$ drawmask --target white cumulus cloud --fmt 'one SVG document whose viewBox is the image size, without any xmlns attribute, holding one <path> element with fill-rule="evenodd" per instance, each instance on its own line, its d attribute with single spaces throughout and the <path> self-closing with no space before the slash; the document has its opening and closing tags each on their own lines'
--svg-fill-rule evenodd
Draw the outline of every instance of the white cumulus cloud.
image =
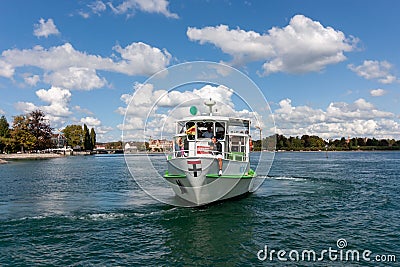
<svg viewBox="0 0 400 267">
<path fill-rule="evenodd" d="M 291 99 L 284 99 L 279 102 L 279 107 L 274 112 L 274 117 L 278 133 L 286 135 L 299 136 L 306 134 L 313 135 L 317 135 L 324 138 L 338 138 L 350 136 L 355 137 L 399 138 L 400 122 L 398 118 L 395 114 L 377 109 L 372 103 L 368 102 L 364 99 L 360 98 L 352 103 L 338 102 L 330 103 L 326 109 L 317 109 L 307 106 L 293 106 Z"/>
<path fill-rule="evenodd" d="M 88 6 L 94 14 L 100 15 L 101 13 L 105 11 L 107 7 L 105 3 L 99 0 L 96 1 L 91 3 Z"/>
<path fill-rule="evenodd" d="M 39 109 L 43 111 L 54 127 L 57 127 L 64 123 L 72 113 L 69 108 L 69 104 L 71 99 L 71 94 L 69 90 L 56 87 L 51 87 L 49 90 L 41 89 L 36 91 L 36 94 L 40 100 L 48 104 L 49 105 L 42 105 L 38 106 L 33 103 L 29 102 L 18 102 L 14 105 L 16 109 L 24 113 L 28 113 L 35 110 Z"/>
<path fill-rule="evenodd" d="M 160 49 L 141 42 L 136 42 L 138 43 L 133 43 L 125 47 L 122 47 L 118 45 L 114 47 L 114 50 L 118 52 L 121 56 L 122 60 L 116 63 L 114 67 L 116 71 L 130 75 L 142 74 L 149 75 L 153 74 L 168 65 L 171 59 L 171 54 L 165 49 L 162 50 Z"/>
<path fill-rule="evenodd" d="M 24 79 L 25 83 L 31 86 L 36 86 L 36 85 L 40 80 L 40 79 L 39 75 L 31 75 L 24 77 Z"/>
<path fill-rule="evenodd" d="M 115 55 L 113 58 L 90 54 L 76 50 L 70 43 L 65 43 L 64 45 L 52 47 L 48 49 L 38 46 L 31 49 L 11 49 L 3 51 L 0 58 L 0 75 L 12 79 L 19 68 L 30 66 L 37 67 L 43 71 L 42 77 L 38 78 L 51 85 L 57 86 L 69 89 L 88 90 L 104 87 L 108 84 L 105 78 L 99 76 L 98 71 L 105 71 L 121 73 L 129 75 L 150 75 L 165 68 L 170 62 L 172 56 L 164 49 L 160 49 L 141 42 L 133 43 L 125 47 L 115 46 L 113 49 L 120 54 L 120 59 Z M 26 80 L 27 84 L 32 84 L 33 80 Z"/>
<path fill-rule="evenodd" d="M 101 121 L 99 119 L 92 117 L 88 116 L 84 118 L 81 118 L 80 122 L 83 124 L 86 124 L 89 128 L 93 128 L 94 127 L 99 126 L 101 125 Z"/>
<path fill-rule="evenodd" d="M 83 90 L 90 90 L 96 88 L 101 88 L 108 84 L 105 79 L 98 76 L 95 69 L 91 69 L 86 67 L 71 67 L 54 72 L 49 73 L 44 75 L 44 81 L 55 86 L 60 86 L 65 88 Z"/>
<path fill-rule="evenodd" d="M 264 61 L 262 74 L 267 75 L 277 72 L 300 73 L 319 71 L 323 70 L 326 66 L 344 61 L 346 58 L 343 52 L 348 52 L 353 51 L 356 47 L 358 40 L 352 37 L 346 37 L 343 32 L 336 30 L 331 27 L 325 27 L 320 22 L 311 20 L 303 15 L 297 15 L 292 18 L 287 26 L 282 28 L 274 27 L 267 32 L 262 34 L 252 31 L 247 31 L 240 29 L 230 29 L 225 25 L 221 25 L 213 27 L 205 27 L 200 29 L 192 27 L 188 27 L 187 35 L 191 41 L 198 41 L 202 44 L 206 43 L 210 43 L 221 49 L 224 52 L 232 56 L 232 64 L 239 65 L 254 61 Z"/>
<path fill-rule="evenodd" d="M 0 76 L 2 76 L 8 78 L 12 78 L 15 72 L 15 70 L 13 66 L 5 61 L 0 59 Z"/>
<path fill-rule="evenodd" d="M 20 101 L 14 104 L 15 109 L 24 113 L 30 113 L 30 112 L 38 109 L 39 108 L 32 103 L 30 102 L 24 102 Z"/>
<path fill-rule="evenodd" d="M 376 96 L 374 97 L 381 96 L 387 93 L 386 90 L 382 89 L 374 89 L 370 91 L 371 96 Z"/>
<path fill-rule="evenodd" d="M 211 97 L 217 103 L 213 110 L 214 114 L 225 116 L 232 116 L 253 119 L 258 115 L 245 109 L 236 110 L 232 99 L 234 91 L 224 86 L 204 85 L 191 90 L 181 91 L 167 91 L 162 89 L 156 90 L 152 84 L 144 84 L 136 83 L 134 87 L 134 94 L 122 94 L 121 99 L 125 104 L 130 106 L 119 107 L 116 112 L 125 115 L 124 125 L 118 125 L 118 128 L 124 131 L 124 140 L 131 139 L 142 140 L 151 136 L 155 137 L 166 136 L 169 138 L 174 131 L 174 122 L 185 117 L 190 116 L 189 108 L 195 105 L 198 109 L 198 114 L 207 114 L 209 110 L 203 102 Z M 142 136 L 146 127 L 146 137 Z"/>
<path fill-rule="evenodd" d="M 239 64 L 250 61 L 256 60 L 260 60 L 274 56 L 275 52 L 269 36 L 260 34 L 253 31 L 245 31 L 238 28 L 230 30 L 227 25 L 220 25 L 215 27 L 207 27 L 200 29 L 189 27 L 187 31 L 187 35 L 191 41 L 199 41 L 200 44 L 211 43 L 220 48 L 224 52 L 233 56 L 233 64 Z"/>
<path fill-rule="evenodd" d="M 151 13 L 156 13 L 161 14 L 169 18 L 180 18 L 177 14 L 170 12 L 168 9 L 169 2 L 166 0 L 125 0 L 116 6 L 111 2 L 108 3 L 113 12 L 117 14 L 126 14 L 129 16 L 133 16 L 137 10 L 144 12 Z"/>
<path fill-rule="evenodd" d="M 50 35 L 56 35 L 60 34 L 60 33 L 54 23 L 53 19 L 51 19 L 51 18 L 46 21 L 42 18 L 39 20 L 39 24 L 35 24 L 34 27 L 34 35 L 38 37 L 46 37 L 46 38 Z"/>
<path fill-rule="evenodd" d="M 391 73 L 393 66 L 389 62 L 385 61 L 381 61 L 365 60 L 362 65 L 356 66 L 352 64 L 348 64 L 348 68 L 357 74 L 357 75 L 369 80 L 376 80 L 383 84 L 390 84 L 398 81 L 397 77 Z"/>
</svg>

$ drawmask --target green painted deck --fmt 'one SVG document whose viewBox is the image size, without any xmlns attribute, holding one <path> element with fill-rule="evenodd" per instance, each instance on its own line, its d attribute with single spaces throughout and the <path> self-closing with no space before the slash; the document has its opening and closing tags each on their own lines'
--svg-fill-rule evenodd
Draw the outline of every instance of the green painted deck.
<svg viewBox="0 0 400 267">
<path fill-rule="evenodd" d="M 246 175 L 223 175 L 219 176 L 218 174 L 207 174 L 206 177 L 209 178 L 221 178 L 240 179 L 250 179 L 256 177 L 256 173 L 252 170 L 250 169 L 248 174 Z M 178 174 L 174 175 L 175 174 L 169 174 L 168 171 L 166 171 L 163 177 L 168 179 L 169 178 L 173 179 L 176 178 L 186 178 L 186 175 L 182 174 Z"/>
</svg>

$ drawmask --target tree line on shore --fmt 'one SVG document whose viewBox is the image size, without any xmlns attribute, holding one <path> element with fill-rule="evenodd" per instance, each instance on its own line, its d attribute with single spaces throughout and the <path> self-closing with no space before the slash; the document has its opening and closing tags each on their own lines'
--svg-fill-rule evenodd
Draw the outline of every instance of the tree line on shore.
<svg viewBox="0 0 400 267">
<path fill-rule="evenodd" d="M 0 153 L 7 153 L 41 151 L 48 149 L 63 147 L 70 147 L 76 150 L 81 150 L 90 151 L 94 149 L 96 144 L 96 134 L 94 128 L 89 129 L 86 124 L 82 125 L 68 125 L 62 130 L 62 134 L 54 134 L 53 129 L 45 118 L 44 112 L 40 110 L 36 110 L 26 114 L 14 116 L 11 127 L 4 115 L 0 117 Z M 334 150 L 338 151 L 353 150 L 400 150 L 400 140 L 388 139 L 364 138 L 360 137 L 333 139 L 325 140 L 315 135 L 290 136 L 288 137 L 279 134 L 275 134 L 262 139 L 264 149 L 272 150 L 303 151 Z M 105 143 L 106 148 L 115 148 L 122 149 L 122 141 Z M 253 151 L 261 151 L 261 140 L 253 140 Z M 148 143 L 145 148 L 148 149 Z"/>
<path fill-rule="evenodd" d="M 330 150 L 340 151 L 353 150 L 400 150 L 400 140 L 388 139 L 364 138 L 360 137 L 333 139 L 325 140 L 315 135 L 304 135 L 295 137 L 291 136 L 287 137 L 279 134 L 276 134 L 263 139 L 263 148 L 273 150 L 276 144 L 275 150 L 298 151 L 307 151 Z M 261 150 L 261 140 L 257 140 L 253 142 L 253 147 L 255 151 Z"/>
<path fill-rule="evenodd" d="M 40 110 L 36 110 L 29 113 L 12 117 L 13 121 L 11 127 L 4 115 L 0 117 L 0 153 L 7 153 L 40 151 L 44 151 L 50 149 L 70 146 L 69 147 L 80 150 L 94 150 L 96 143 L 96 134 L 94 128 L 89 131 L 87 125 L 68 125 L 62 130 L 62 134 L 54 134 L 49 122 L 45 117 L 45 113 Z"/>
</svg>

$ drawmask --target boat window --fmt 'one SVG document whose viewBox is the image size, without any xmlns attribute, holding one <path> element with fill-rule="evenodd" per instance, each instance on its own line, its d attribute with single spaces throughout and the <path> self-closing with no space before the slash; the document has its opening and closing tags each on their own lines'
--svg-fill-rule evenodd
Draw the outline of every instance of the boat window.
<svg viewBox="0 0 400 267">
<path fill-rule="evenodd" d="M 190 121 L 186 123 L 186 129 L 185 133 L 187 134 L 188 138 L 188 140 L 194 140 L 195 138 L 196 133 L 196 129 L 195 122 Z"/>
<path fill-rule="evenodd" d="M 198 134 L 197 138 L 211 138 L 214 134 L 214 126 L 213 122 L 210 122 L 205 121 L 201 122 L 197 122 L 197 134 Z"/>
<path fill-rule="evenodd" d="M 225 122 L 216 122 L 215 125 L 215 130 L 216 128 L 215 132 L 218 140 L 224 140 L 225 138 Z"/>
<path fill-rule="evenodd" d="M 246 152 L 246 146 L 245 137 L 243 136 L 231 136 L 230 149 L 231 152 Z"/>
<path fill-rule="evenodd" d="M 175 133 L 183 134 L 185 131 L 185 123 L 183 122 L 178 122 L 177 125 L 177 132 Z"/>
<path fill-rule="evenodd" d="M 230 119 L 229 122 L 229 133 L 232 134 L 239 133 L 244 134 L 248 134 L 250 129 L 250 123 L 248 120 L 240 119 Z"/>
<path fill-rule="evenodd" d="M 249 133 L 248 128 L 241 126 L 234 125 L 232 126 L 230 125 L 229 129 L 229 133 L 236 133 L 247 134 Z"/>
</svg>

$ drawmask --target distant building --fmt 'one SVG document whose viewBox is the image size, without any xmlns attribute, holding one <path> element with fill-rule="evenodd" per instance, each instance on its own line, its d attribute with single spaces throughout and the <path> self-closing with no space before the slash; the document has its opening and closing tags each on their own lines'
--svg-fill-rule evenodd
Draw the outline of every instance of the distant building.
<svg viewBox="0 0 400 267">
<path fill-rule="evenodd" d="M 99 144 L 95 146 L 95 149 L 98 150 L 105 150 L 106 148 L 107 147 L 103 144 Z"/>
<path fill-rule="evenodd" d="M 157 140 L 150 140 L 149 143 L 149 148 L 150 148 L 152 152 L 170 151 L 171 151 L 173 146 L 173 142 L 165 139 L 161 140 L 159 139 L 155 139 Z"/>
<path fill-rule="evenodd" d="M 134 143 L 130 143 L 128 142 L 126 143 L 125 144 L 124 149 L 125 153 L 133 153 L 138 152 L 138 148 Z"/>
<path fill-rule="evenodd" d="M 55 148 L 62 148 L 66 146 L 67 144 L 67 140 L 63 134 L 52 134 L 51 140 Z"/>
<path fill-rule="evenodd" d="M 75 145 L 77 146 L 72 147 L 73 151 L 81 151 L 82 149 L 83 148 L 79 145 Z"/>
<path fill-rule="evenodd" d="M 351 143 L 350 142 L 350 137 L 349 135 L 345 142 L 347 144 Z"/>
</svg>

